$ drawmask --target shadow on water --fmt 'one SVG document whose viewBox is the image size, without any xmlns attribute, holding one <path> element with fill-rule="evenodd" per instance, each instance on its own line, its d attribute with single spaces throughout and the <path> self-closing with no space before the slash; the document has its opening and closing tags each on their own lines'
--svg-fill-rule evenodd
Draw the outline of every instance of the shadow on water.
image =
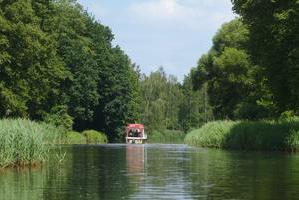
<svg viewBox="0 0 299 200">
<path fill-rule="evenodd" d="M 193 148 L 183 145 L 97 145 L 93 146 L 81 145 L 63 148 L 68 153 L 63 163 L 51 162 L 40 169 L 8 170 L 0 172 L 0 199 L 13 199 L 32 200 L 43 199 L 47 200 L 96 199 L 295 199 L 299 194 L 299 155 L 279 153 L 226 151 L 213 149 Z"/>
<path fill-rule="evenodd" d="M 299 182 L 299 171 L 298 167 L 299 161 L 299 155 L 293 155 L 281 153 L 265 152 L 245 152 L 201 149 L 203 151 L 199 151 L 192 155 L 192 159 L 191 170 L 194 174 L 190 177 L 192 184 L 193 195 L 194 194 L 202 193 L 208 199 L 296 199 L 295 196 L 299 194 L 298 190 Z M 209 151 L 209 153 L 204 153 L 204 151 Z"/>
</svg>

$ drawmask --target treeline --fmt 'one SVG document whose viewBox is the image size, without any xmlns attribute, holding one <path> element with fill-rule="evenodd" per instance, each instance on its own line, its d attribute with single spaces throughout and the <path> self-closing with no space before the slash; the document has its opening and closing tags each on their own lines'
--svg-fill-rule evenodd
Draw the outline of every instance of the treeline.
<svg viewBox="0 0 299 200">
<path fill-rule="evenodd" d="M 193 90 L 193 85 L 190 76 L 186 76 L 182 83 L 179 82 L 175 76 L 166 74 L 161 66 L 158 71 L 152 72 L 149 76 L 143 75 L 140 82 L 141 88 L 141 120 L 146 126 L 149 132 L 157 131 L 174 130 L 188 131 L 192 128 L 198 128 L 207 121 L 212 119 L 212 112 L 211 108 L 208 104 L 208 98 L 205 85 L 198 91 Z"/>
<path fill-rule="evenodd" d="M 235 12 L 241 17 L 223 25 L 216 35 L 213 40 L 213 45 L 209 52 L 201 57 L 196 68 L 191 72 L 192 82 L 198 89 L 207 83 L 209 97 L 215 119 L 247 119 L 251 120 L 268 119 L 274 119 L 281 116 L 286 117 L 291 117 L 299 114 L 299 53 L 299 17 L 299 9 L 298 2 L 292 0 L 284 1 L 266 1 L 232 0 Z"/>
<path fill-rule="evenodd" d="M 112 141 L 121 136 L 125 124 L 139 119 L 140 100 L 139 95 L 140 87 L 137 73 L 127 55 L 118 47 L 112 47 L 113 34 L 110 29 L 97 21 L 75 1 L 69 0 L 17 0 L 13 1 L 0 1 L 0 118 L 20 117 L 29 118 L 33 120 L 41 120 L 64 126 L 67 130 L 73 127 L 77 130 L 92 129 L 100 130 L 106 133 Z"/>
</svg>

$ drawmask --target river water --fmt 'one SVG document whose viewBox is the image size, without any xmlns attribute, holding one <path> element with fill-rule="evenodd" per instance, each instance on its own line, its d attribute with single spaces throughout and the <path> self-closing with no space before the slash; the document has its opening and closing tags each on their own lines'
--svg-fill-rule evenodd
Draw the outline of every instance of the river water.
<svg viewBox="0 0 299 200">
<path fill-rule="evenodd" d="M 153 199 L 277 199 L 299 199 L 299 155 L 273 152 L 250 152 L 228 151 L 190 147 L 185 145 L 148 145 L 98 145 L 90 146 L 86 145 L 66 146 L 58 151 L 67 152 L 64 161 L 59 162 L 59 157 L 53 155 L 49 163 L 40 168 L 16 170 L 0 170 L 0 199 L 7 200 L 70 200 L 85 199 L 89 200 L 106 199 Z"/>
</svg>

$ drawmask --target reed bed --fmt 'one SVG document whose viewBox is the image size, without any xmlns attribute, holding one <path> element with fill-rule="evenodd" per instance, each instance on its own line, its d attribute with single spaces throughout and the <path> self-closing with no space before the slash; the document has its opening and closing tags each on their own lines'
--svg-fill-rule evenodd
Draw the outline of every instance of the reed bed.
<svg viewBox="0 0 299 200">
<path fill-rule="evenodd" d="M 2 168 L 14 166 L 17 167 L 29 165 L 36 165 L 43 162 L 47 159 L 52 144 L 59 143 L 61 138 L 61 132 L 56 128 L 52 126 L 47 124 L 34 122 L 29 120 L 21 119 L 2 119 L 0 122 L 0 167 Z"/>
<path fill-rule="evenodd" d="M 271 121 L 261 121 L 257 122 L 249 121 L 221 121 L 209 122 L 199 129 L 194 130 L 187 134 L 185 138 L 185 143 L 195 146 L 208 147 L 232 149 L 251 150 L 268 150 L 291 151 L 299 151 L 299 119 L 289 119 L 291 120 Z"/>
</svg>

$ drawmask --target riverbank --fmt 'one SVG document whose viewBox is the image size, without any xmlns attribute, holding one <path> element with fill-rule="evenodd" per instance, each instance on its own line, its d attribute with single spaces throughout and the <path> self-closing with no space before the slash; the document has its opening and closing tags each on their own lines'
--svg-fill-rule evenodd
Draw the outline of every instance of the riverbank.
<svg viewBox="0 0 299 200">
<path fill-rule="evenodd" d="M 221 121 L 209 122 L 199 129 L 194 130 L 187 134 L 185 138 L 185 143 L 195 146 L 219 148 L 231 149 L 246 150 L 264 150 L 295 151 L 299 150 L 299 119 L 292 119 L 294 120 L 276 121 L 261 121 L 257 122 L 247 121 Z"/>
<path fill-rule="evenodd" d="M 39 123 L 23 119 L 2 119 L 0 122 L 0 168 L 11 167 L 20 167 L 28 165 L 38 165 L 46 160 L 50 149 L 52 145 L 56 143 L 60 143 L 61 139 L 61 131 L 53 126 L 43 123 Z"/>
<path fill-rule="evenodd" d="M 166 130 L 162 131 L 153 131 L 148 134 L 148 143 L 158 143 L 171 144 L 175 144 L 184 143 L 184 139 L 186 135 L 183 131 L 173 130 Z"/>
<path fill-rule="evenodd" d="M 108 142 L 108 138 L 107 137 L 104 133 L 93 130 L 86 130 L 88 131 L 84 131 L 81 133 L 74 131 L 67 132 L 65 138 L 64 143 L 67 144 L 105 144 Z"/>
<path fill-rule="evenodd" d="M 83 131 L 82 133 L 72 132 L 65 133 L 65 131 L 56 127 L 45 123 L 32 121 L 24 119 L 2 119 L 0 122 L 0 168 L 13 167 L 35 166 L 39 165 L 48 160 L 50 152 L 50 149 L 60 144 L 102 144 L 107 143 L 107 138 L 105 134 L 93 130 Z"/>
</svg>

